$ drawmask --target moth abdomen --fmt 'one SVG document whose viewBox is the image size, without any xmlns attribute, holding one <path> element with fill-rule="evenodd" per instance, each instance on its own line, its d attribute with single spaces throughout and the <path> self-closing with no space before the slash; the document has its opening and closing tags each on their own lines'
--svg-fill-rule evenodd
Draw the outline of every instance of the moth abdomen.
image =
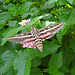
<svg viewBox="0 0 75 75">
<path fill-rule="evenodd" d="M 40 51 L 41 53 L 43 51 L 43 47 L 42 40 L 39 39 L 35 40 L 35 42 L 37 47 Z M 39 40 L 41 41 L 38 41 Z"/>
</svg>

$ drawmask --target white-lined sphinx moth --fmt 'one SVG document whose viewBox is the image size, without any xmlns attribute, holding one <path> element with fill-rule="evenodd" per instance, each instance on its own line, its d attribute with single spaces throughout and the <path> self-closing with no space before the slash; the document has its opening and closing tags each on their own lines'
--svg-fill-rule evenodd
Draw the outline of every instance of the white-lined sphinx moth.
<svg viewBox="0 0 75 75">
<path fill-rule="evenodd" d="M 31 27 L 31 32 L 28 32 L 20 34 L 7 38 L 8 41 L 14 42 L 22 44 L 22 42 L 25 43 L 34 42 L 35 43 L 37 47 L 40 51 L 41 53 L 43 50 L 43 46 L 42 41 L 45 41 L 43 40 L 48 39 L 52 37 L 62 28 L 65 23 L 61 23 L 53 25 L 43 28 L 39 29 L 39 30 L 33 27 Z"/>
</svg>

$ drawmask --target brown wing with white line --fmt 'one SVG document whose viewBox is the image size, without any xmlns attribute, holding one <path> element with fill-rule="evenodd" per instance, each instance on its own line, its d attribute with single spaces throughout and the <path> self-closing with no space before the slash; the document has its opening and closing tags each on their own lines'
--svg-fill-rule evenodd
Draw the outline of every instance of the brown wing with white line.
<svg viewBox="0 0 75 75">
<path fill-rule="evenodd" d="M 48 39 L 52 37 L 62 28 L 65 23 L 59 23 L 54 25 L 53 25 L 43 28 L 39 29 L 40 35 L 42 39 L 43 40 Z M 43 36 L 43 37 L 42 38 L 42 36 Z"/>
<path fill-rule="evenodd" d="M 17 43 L 20 43 L 26 39 L 33 37 L 31 33 L 32 32 L 27 32 L 25 33 L 20 34 L 13 36 L 12 36 L 8 38 L 6 38 L 6 40 Z"/>
</svg>

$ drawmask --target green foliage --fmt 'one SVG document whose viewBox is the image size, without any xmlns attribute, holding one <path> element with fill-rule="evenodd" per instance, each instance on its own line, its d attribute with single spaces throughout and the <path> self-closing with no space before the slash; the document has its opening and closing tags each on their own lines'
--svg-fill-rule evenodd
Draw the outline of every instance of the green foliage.
<svg viewBox="0 0 75 75">
<path fill-rule="evenodd" d="M 75 0 L 39 0 L 4 0 L 0 0 L 0 74 L 3 75 L 39 75 L 75 75 L 75 20 Z M 40 52 L 36 47 L 35 51 L 34 49 L 26 48 L 21 48 L 19 44 L 17 44 L 10 42 L 6 41 L 5 38 L 15 35 L 19 33 L 29 32 L 31 27 L 32 26 L 33 26 L 39 29 L 45 27 L 46 27 L 52 24 L 61 23 L 61 22 L 65 22 L 65 24 L 63 28 L 53 37 L 48 40 L 45 40 L 43 43 L 43 52 Z M 28 23 L 27 23 L 25 27 L 22 27 L 17 23 L 20 22 L 25 19 L 30 19 L 32 20 Z"/>
</svg>

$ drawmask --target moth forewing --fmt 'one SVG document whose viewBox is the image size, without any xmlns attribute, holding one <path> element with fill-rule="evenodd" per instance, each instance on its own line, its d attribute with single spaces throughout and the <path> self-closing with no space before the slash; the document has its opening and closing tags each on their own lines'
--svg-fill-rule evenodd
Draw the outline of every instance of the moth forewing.
<svg viewBox="0 0 75 75">
<path fill-rule="evenodd" d="M 65 23 L 59 23 L 59 24 L 55 24 L 55 25 L 53 25 L 46 27 L 39 30 L 40 31 L 40 35 L 46 35 L 44 36 L 43 40 L 48 39 L 54 36 L 63 26 Z M 49 33 L 49 34 L 48 33 Z M 47 35 L 48 34 L 48 35 Z"/>
<path fill-rule="evenodd" d="M 13 36 L 12 36 L 8 38 L 6 38 L 6 40 L 17 43 L 20 43 L 26 39 L 31 38 L 29 37 L 33 37 L 31 33 L 32 32 L 27 32 L 25 33 L 20 34 Z"/>
</svg>

